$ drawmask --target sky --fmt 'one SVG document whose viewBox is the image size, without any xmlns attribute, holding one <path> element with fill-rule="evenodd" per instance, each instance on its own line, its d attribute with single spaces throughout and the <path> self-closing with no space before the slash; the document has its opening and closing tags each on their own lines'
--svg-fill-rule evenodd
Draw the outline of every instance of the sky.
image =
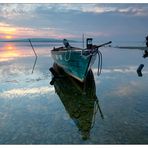
<svg viewBox="0 0 148 148">
<path fill-rule="evenodd" d="M 148 35 L 148 4 L 136 3 L 132 4 L 128 3 L 120 3 L 122 4 L 114 3 L 111 4 L 107 3 L 104 4 L 100 3 L 61 3 L 43 4 L 36 3 L 32 4 L 0 4 L 0 39 L 26 38 L 33 38 L 31 37 L 40 38 L 56 38 L 61 39 L 65 38 L 70 39 L 81 39 L 83 34 L 87 37 L 95 38 L 99 40 L 132 41 L 140 41 L 145 40 L 145 36 Z"/>
</svg>

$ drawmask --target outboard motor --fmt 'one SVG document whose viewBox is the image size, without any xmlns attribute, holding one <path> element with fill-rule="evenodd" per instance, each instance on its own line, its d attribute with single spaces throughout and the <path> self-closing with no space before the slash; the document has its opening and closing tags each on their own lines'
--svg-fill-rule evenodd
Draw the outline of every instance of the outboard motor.
<svg viewBox="0 0 148 148">
<path fill-rule="evenodd" d="M 71 47 L 67 39 L 63 39 L 63 44 L 64 44 L 66 48 L 70 48 Z"/>
<path fill-rule="evenodd" d="M 92 47 L 92 40 L 94 39 L 90 38 L 87 38 L 86 43 L 86 45 L 87 49 L 91 49 Z"/>
</svg>

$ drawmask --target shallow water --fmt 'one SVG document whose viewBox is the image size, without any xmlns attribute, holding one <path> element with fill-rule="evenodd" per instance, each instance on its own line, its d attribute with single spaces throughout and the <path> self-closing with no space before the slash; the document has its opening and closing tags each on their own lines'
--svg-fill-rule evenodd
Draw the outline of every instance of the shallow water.
<svg viewBox="0 0 148 148">
<path fill-rule="evenodd" d="M 0 144 L 148 144 L 148 107 L 148 94 L 147 90 L 148 86 L 148 64 L 147 59 L 142 59 L 142 51 L 138 50 L 133 50 L 109 48 L 104 48 L 100 49 L 103 55 L 103 66 L 102 73 L 98 78 L 97 73 L 97 60 L 92 69 L 94 76 L 96 88 L 96 94 L 93 89 L 99 103 L 104 119 L 102 119 L 99 109 L 95 109 L 95 106 L 91 105 L 83 97 L 85 96 L 81 92 L 81 88 L 70 85 L 68 87 L 66 81 L 63 85 L 67 91 L 67 96 L 60 90 L 60 86 L 57 83 L 57 89 L 61 92 L 60 96 L 54 86 L 49 84 L 52 78 L 49 68 L 53 66 L 53 61 L 50 56 L 50 51 L 54 44 L 46 43 L 47 45 L 43 46 L 39 42 L 35 47 L 38 57 L 34 70 L 32 75 L 32 70 L 35 59 L 33 52 L 26 42 L 20 45 L 20 43 L 1 43 L 0 48 Z M 144 64 L 144 67 L 142 71 L 143 75 L 142 77 L 138 77 L 136 70 L 140 64 Z M 84 114 L 78 113 L 77 107 L 78 105 Z M 87 138 L 84 138 L 84 131 L 88 134 Z M 71 98 L 72 101 L 66 100 L 66 98 Z M 74 95 L 77 100 L 74 102 Z M 89 93 L 87 97 L 92 97 Z M 83 103 L 85 107 L 83 110 Z M 70 91 L 75 93 L 69 93 Z"/>
</svg>

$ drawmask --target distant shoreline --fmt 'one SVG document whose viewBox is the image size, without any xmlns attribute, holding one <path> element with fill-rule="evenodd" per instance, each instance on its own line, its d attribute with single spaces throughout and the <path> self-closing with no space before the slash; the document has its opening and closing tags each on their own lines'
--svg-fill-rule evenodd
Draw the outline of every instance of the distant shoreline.
<svg viewBox="0 0 148 148">
<path fill-rule="evenodd" d="M 0 40 L 0 42 L 29 42 L 29 39 L 32 41 L 30 42 L 56 42 L 60 43 L 64 41 L 61 39 L 45 38 L 27 38 L 28 39 L 15 39 L 9 40 L 11 39 L 7 40 Z M 69 42 L 79 42 L 74 40 L 73 40 L 69 40 Z"/>
</svg>

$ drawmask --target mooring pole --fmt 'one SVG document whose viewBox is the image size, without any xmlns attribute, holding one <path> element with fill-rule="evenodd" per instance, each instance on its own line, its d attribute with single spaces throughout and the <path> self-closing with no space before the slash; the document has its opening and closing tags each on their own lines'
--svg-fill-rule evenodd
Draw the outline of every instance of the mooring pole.
<svg viewBox="0 0 148 148">
<path fill-rule="evenodd" d="M 142 77 L 142 70 L 144 66 L 144 64 L 140 64 L 138 68 L 137 69 L 137 73 L 139 77 Z"/>
<path fill-rule="evenodd" d="M 30 38 L 29 40 L 30 44 L 36 57 L 37 57 L 37 55 L 32 44 Z"/>
<path fill-rule="evenodd" d="M 33 64 L 32 74 L 34 70 L 36 64 L 37 58 L 38 57 L 35 51 L 30 39 L 28 39 L 30 43 L 31 46 L 36 58 L 35 59 L 34 66 Z"/>
<path fill-rule="evenodd" d="M 83 50 L 84 48 L 84 34 L 82 34 L 82 38 Z"/>
</svg>

